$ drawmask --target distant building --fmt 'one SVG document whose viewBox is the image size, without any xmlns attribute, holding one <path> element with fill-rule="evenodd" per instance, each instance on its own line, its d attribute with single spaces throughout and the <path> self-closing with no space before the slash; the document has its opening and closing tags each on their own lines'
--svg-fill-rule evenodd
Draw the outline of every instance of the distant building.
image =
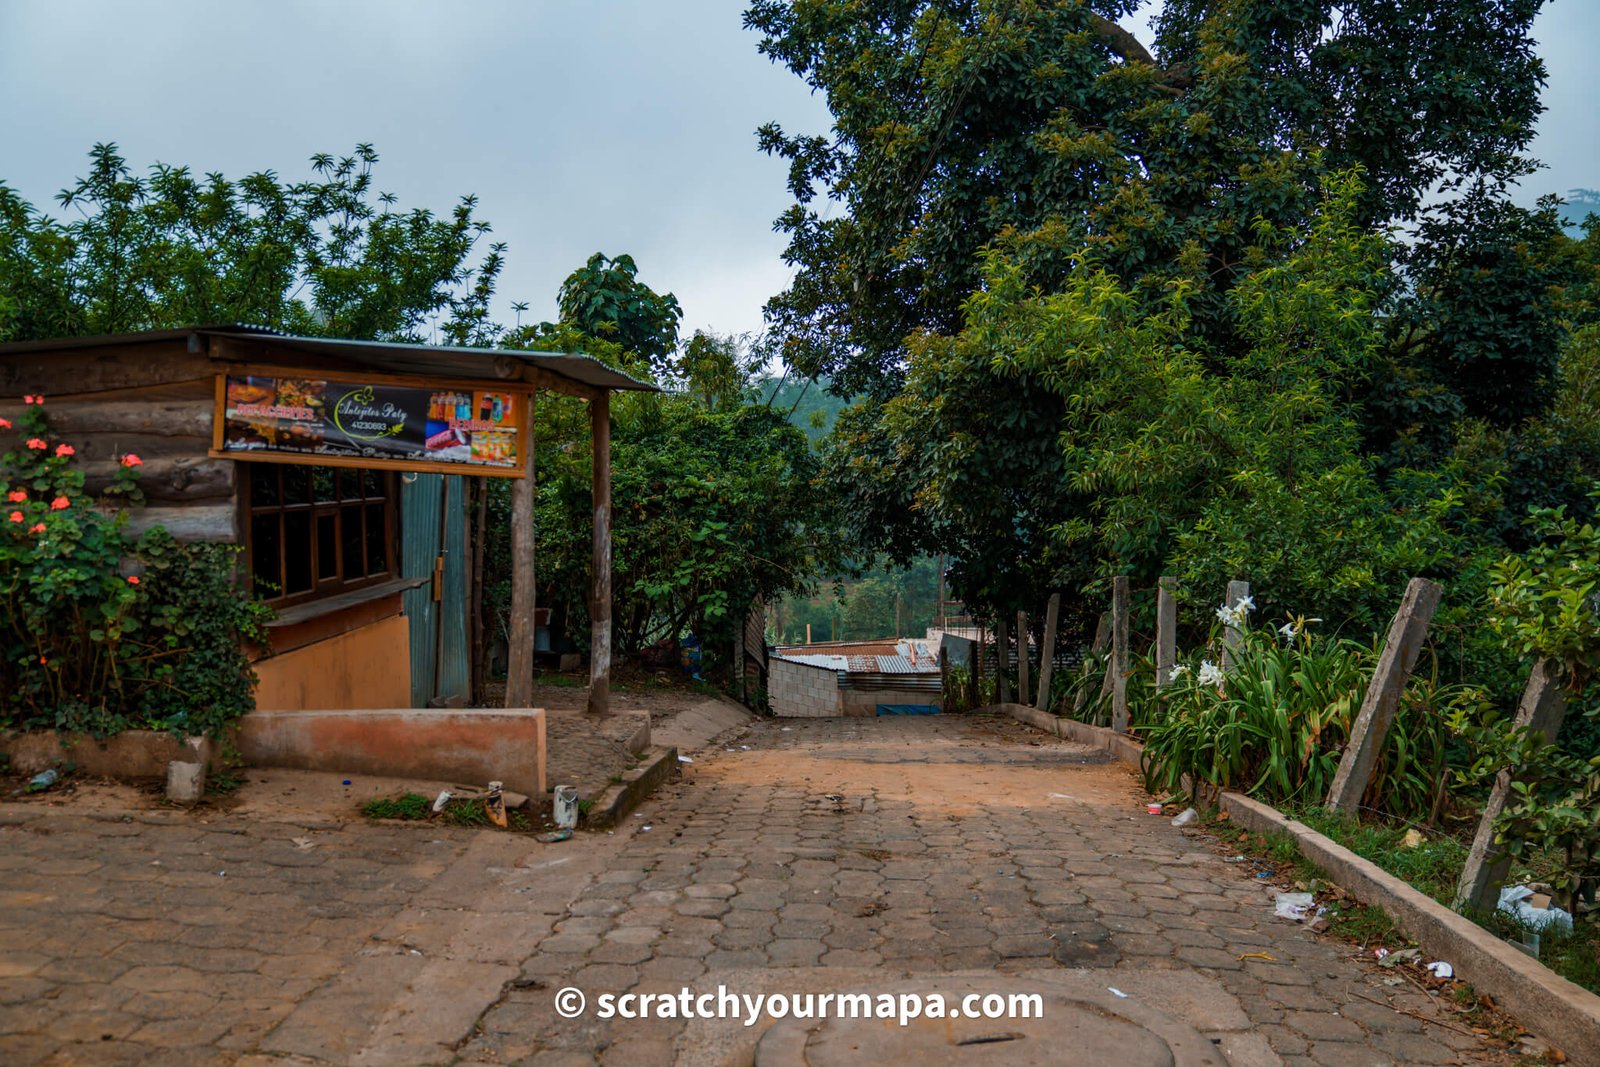
<svg viewBox="0 0 1600 1067">
<path fill-rule="evenodd" d="M 869 716 L 893 714 L 937 714 L 942 703 L 942 682 L 937 642 L 914 637 L 865 642 L 839 642 L 773 648 L 769 662 L 768 697 L 774 714 L 781 717 Z"/>
</svg>

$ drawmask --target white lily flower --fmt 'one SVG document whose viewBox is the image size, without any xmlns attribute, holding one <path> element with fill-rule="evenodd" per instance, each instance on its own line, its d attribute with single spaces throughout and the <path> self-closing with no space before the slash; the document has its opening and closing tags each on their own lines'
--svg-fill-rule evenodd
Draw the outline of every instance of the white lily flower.
<svg viewBox="0 0 1600 1067">
<path fill-rule="evenodd" d="M 1175 681 L 1180 675 L 1188 673 L 1189 669 L 1186 665 L 1178 664 L 1169 669 L 1168 681 Z"/>
<path fill-rule="evenodd" d="M 1246 596 L 1241 598 L 1235 607 L 1235 611 L 1243 614 L 1247 614 L 1255 609 L 1255 603 L 1252 596 Z"/>
<path fill-rule="evenodd" d="M 1293 623 L 1285 623 L 1283 626 L 1279 627 L 1278 631 L 1286 641 L 1291 640 L 1299 633 Z"/>
<path fill-rule="evenodd" d="M 1212 661 L 1204 660 L 1201 665 L 1197 676 L 1199 684 L 1207 686 L 1220 686 L 1225 680 L 1224 672 Z"/>
</svg>

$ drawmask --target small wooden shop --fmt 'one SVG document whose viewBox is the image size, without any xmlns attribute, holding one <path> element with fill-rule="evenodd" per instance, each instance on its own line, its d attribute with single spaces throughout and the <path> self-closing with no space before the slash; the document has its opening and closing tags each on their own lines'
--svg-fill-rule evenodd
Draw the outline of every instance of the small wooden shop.
<svg viewBox="0 0 1600 1067">
<path fill-rule="evenodd" d="M 74 441 L 92 492 L 109 483 L 122 456 L 140 456 L 146 505 L 129 514 L 133 530 L 162 525 L 178 539 L 241 545 L 246 579 L 277 611 L 270 652 L 256 663 L 258 707 L 276 710 L 450 707 L 466 702 L 471 597 L 465 479 L 512 478 L 514 581 L 506 707 L 528 706 L 535 641 L 533 416 L 540 390 L 587 400 L 593 433 L 594 535 L 590 711 L 608 711 L 610 660 L 610 393 L 654 389 L 583 355 L 295 337 L 257 328 L 226 325 L 0 345 L 0 415 L 15 416 L 24 395 L 44 394 L 53 429 Z"/>
</svg>

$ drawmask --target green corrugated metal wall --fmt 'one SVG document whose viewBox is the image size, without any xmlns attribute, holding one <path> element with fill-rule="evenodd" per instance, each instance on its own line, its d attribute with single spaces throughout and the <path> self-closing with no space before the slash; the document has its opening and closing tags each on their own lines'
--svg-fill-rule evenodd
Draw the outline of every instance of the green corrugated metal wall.
<svg viewBox="0 0 1600 1067">
<path fill-rule="evenodd" d="M 427 579 L 424 585 L 404 593 L 404 609 L 410 620 L 410 643 L 413 707 L 425 707 L 436 701 L 460 706 L 470 699 L 466 621 L 466 550 L 465 483 L 463 477 L 434 474 L 407 474 L 402 479 L 401 506 L 401 577 Z M 440 549 L 442 511 L 445 517 L 443 600 L 433 601 L 431 579 Z M 444 625 L 442 665 L 439 653 L 439 628 L 441 617 Z"/>
</svg>

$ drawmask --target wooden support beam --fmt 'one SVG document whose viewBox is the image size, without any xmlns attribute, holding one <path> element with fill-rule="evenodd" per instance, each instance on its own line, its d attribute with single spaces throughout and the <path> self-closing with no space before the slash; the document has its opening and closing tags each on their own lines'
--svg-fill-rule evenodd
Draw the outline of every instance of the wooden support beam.
<svg viewBox="0 0 1600 1067">
<path fill-rule="evenodd" d="M 1176 661 L 1176 637 L 1177 621 L 1175 591 L 1177 580 L 1168 576 L 1161 576 L 1158 583 L 1156 661 L 1155 685 L 1159 690 L 1170 682 L 1172 669 Z"/>
<path fill-rule="evenodd" d="M 533 705 L 533 676 L 536 633 L 535 503 L 536 497 L 534 419 L 537 397 L 530 395 L 525 406 L 525 431 L 520 442 L 525 454 L 521 457 L 524 477 L 513 480 L 511 487 L 511 550 L 512 598 L 507 656 L 507 681 L 504 700 L 506 708 L 525 708 Z"/>
<path fill-rule="evenodd" d="M 592 441 L 593 531 L 590 680 L 587 709 L 590 714 L 609 715 L 609 701 L 612 645 L 611 521 L 612 517 L 611 486 L 609 392 L 601 392 L 590 401 Z"/>
<path fill-rule="evenodd" d="M 1033 701 L 1033 692 L 1030 683 L 1030 671 L 1029 654 L 1030 634 L 1027 613 L 1018 610 L 1016 635 L 1018 654 L 1018 690 L 1017 699 L 1019 703 L 1030 705 Z"/>
<path fill-rule="evenodd" d="M 1395 615 L 1326 800 L 1326 807 L 1355 814 L 1382 749 L 1409 675 L 1419 656 L 1441 594 L 1440 586 L 1426 579 L 1413 578 Z"/>
<path fill-rule="evenodd" d="M 1061 594 L 1057 592 L 1051 595 L 1048 602 L 1044 635 L 1041 653 L 1040 674 L 1038 695 L 1035 704 L 1035 708 L 1048 711 L 1051 706 L 1051 687 L 1053 679 L 1053 663 L 1058 630 Z"/>
<path fill-rule="evenodd" d="M 1232 666 L 1234 652 L 1238 647 L 1242 638 L 1242 629 L 1232 626 L 1225 626 L 1223 641 L 1222 667 L 1225 672 Z M 1250 584 L 1244 581 L 1235 580 L 1229 582 L 1225 599 L 1225 605 L 1230 608 L 1236 608 L 1243 601 L 1250 597 Z"/>
<path fill-rule="evenodd" d="M 1130 599 L 1129 578 L 1123 574 L 1113 578 L 1112 633 L 1113 648 L 1112 661 L 1112 729 L 1119 733 L 1127 733 L 1129 725 L 1129 710 L 1127 700 L 1127 681 L 1129 666 L 1129 633 Z"/>
<path fill-rule="evenodd" d="M 995 699 L 997 703 L 1010 703 L 1011 697 L 1009 675 L 1010 663 L 1009 638 L 1006 619 L 1003 615 L 997 618 L 995 629 L 997 656 L 997 669 L 995 687 Z"/>
<path fill-rule="evenodd" d="M 1459 910 L 1465 908 L 1488 914 L 1497 909 L 1499 891 L 1509 872 L 1510 861 L 1495 842 L 1494 824 L 1503 812 L 1512 790 L 1512 768 L 1502 768 L 1483 811 L 1457 890 L 1454 906 Z M 1513 722 L 1551 744 L 1556 739 L 1567 710 L 1566 677 L 1555 661 L 1543 660 L 1533 666 Z"/>
</svg>

